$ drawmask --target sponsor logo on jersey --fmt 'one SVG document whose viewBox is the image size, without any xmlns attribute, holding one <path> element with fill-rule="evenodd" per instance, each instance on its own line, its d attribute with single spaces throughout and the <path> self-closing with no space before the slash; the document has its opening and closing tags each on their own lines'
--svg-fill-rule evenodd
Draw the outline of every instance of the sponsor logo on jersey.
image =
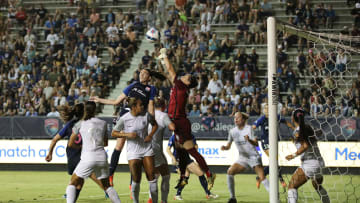
<svg viewBox="0 0 360 203">
<path fill-rule="evenodd" d="M 56 119 L 47 119 L 45 120 L 44 121 L 44 129 L 46 134 L 50 136 L 55 136 L 59 129 L 59 121 Z"/>
</svg>

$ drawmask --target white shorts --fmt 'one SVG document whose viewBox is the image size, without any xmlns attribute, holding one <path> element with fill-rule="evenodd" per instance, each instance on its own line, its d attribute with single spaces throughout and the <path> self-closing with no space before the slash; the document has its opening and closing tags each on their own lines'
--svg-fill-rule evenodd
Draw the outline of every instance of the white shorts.
<svg viewBox="0 0 360 203">
<path fill-rule="evenodd" d="M 81 160 L 75 169 L 74 172 L 77 176 L 84 179 L 87 178 L 94 172 L 98 180 L 99 179 L 104 179 L 109 177 L 109 166 L 107 161 L 83 161 Z"/>
<path fill-rule="evenodd" d="M 158 167 L 164 164 L 167 164 L 167 161 L 165 155 L 161 152 L 157 153 L 155 153 L 154 161 L 155 159 L 155 165 L 153 166 Z"/>
<path fill-rule="evenodd" d="M 151 148 L 147 151 L 142 153 L 136 152 L 127 151 L 127 158 L 128 162 L 130 160 L 139 159 L 137 160 L 142 160 L 144 157 L 149 156 L 154 156 L 154 153 L 152 149 Z"/>
<path fill-rule="evenodd" d="M 307 178 L 312 179 L 316 179 L 320 177 L 322 177 L 322 168 L 324 167 L 324 163 L 323 161 L 315 160 L 307 160 L 303 161 L 300 167 L 304 172 Z"/>
<path fill-rule="evenodd" d="M 236 163 L 246 168 L 248 168 L 253 169 L 255 166 L 262 165 L 261 157 L 259 156 L 252 156 L 248 158 L 244 157 L 239 157 L 238 160 L 234 163 Z"/>
</svg>

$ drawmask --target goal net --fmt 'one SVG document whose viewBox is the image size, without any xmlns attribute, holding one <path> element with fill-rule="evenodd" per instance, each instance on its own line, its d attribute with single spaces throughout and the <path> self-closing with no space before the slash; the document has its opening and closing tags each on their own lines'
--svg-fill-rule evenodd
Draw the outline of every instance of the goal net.
<svg viewBox="0 0 360 203">
<path fill-rule="evenodd" d="M 277 65 L 276 76 L 279 104 L 279 113 L 291 120 L 291 114 L 294 109 L 301 108 L 305 111 L 305 122 L 313 127 L 316 133 L 317 144 L 325 164 L 323 168 L 316 175 L 323 174 L 323 186 L 326 190 L 332 202 L 360 202 L 360 177 L 356 174 L 360 169 L 360 133 L 359 129 L 360 99 L 360 38 L 351 36 L 345 31 L 334 33 L 321 33 L 299 28 L 286 23 L 276 22 L 277 34 Z M 293 154 L 296 150 L 292 135 L 293 130 L 280 123 L 278 131 L 280 141 L 278 143 L 278 165 L 294 167 L 284 177 L 287 183 L 291 180 L 292 174 L 301 163 L 300 156 L 290 161 L 285 159 L 286 155 Z M 298 188 L 298 202 L 322 202 L 324 194 L 319 195 L 309 179 L 305 184 Z M 280 202 L 287 202 L 288 194 L 287 189 L 283 190 L 280 185 L 279 194 Z M 271 114 L 269 119 L 278 118 Z M 311 146 L 312 151 L 317 146 Z"/>
</svg>

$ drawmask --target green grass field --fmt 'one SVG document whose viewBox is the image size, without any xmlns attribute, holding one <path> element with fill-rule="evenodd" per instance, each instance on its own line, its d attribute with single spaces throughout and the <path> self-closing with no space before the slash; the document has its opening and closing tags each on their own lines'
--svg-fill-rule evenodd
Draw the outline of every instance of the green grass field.
<svg viewBox="0 0 360 203">
<path fill-rule="evenodd" d="M 70 178 L 66 172 L 36 172 L 0 171 L 1 188 L 0 191 L 0 202 L 47 202 L 51 203 L 60 202 L 67 202 L 62 197 Z M 328 191 L 333 202 L 347 202 L 351 203 L 360 202 L 360 176 L 325 176 L 325 186 Z M 182 194 L 184 202 L 194 203 L 207 202 L 227 202 L 229 195 L 227 187 L 225 174 L 218 174 L 212 193 L 219 194 L 219 198 L 215 200 L 207 200 L 196 175 L 192 175 L 188 184 L 185 188 Z M 235 180 L 236 185 L 235 187 L 238 202 L 254 203 L 267 202 L 269 197 L 267 191 L 262 187 L 258 190 L 255 185 L 255 175 L 236 175 Z M 86 182 L 77 202 L 86 202 L 93 203 L 110 202 L 110 200 L 105 200 L 103 191 L 93 182 L 89 178 Z M 131 202 L 129 195 L 129 173 L 115 173 L 115 188 L 123 203 Z M 318 196 L 309 182 L 299 190 L 299 202 L 320 202 Z M 143 174 L 140 197 L 141 202 L 147 202 L 148 196 L 147 190 L 148 184 Z M 169 202 L 178 202 L 173 200 L 175 192 L 174 186 L 178 177 L 177 174 L 172 174 L 171 179 L 171 185 L 169 197 Z M 286 193 L 282 193 L 281 198 L 282 202 L 286 202 Z M 290 175 L 286 175 L 285 179 L 289 181 Z"/>
</svg>

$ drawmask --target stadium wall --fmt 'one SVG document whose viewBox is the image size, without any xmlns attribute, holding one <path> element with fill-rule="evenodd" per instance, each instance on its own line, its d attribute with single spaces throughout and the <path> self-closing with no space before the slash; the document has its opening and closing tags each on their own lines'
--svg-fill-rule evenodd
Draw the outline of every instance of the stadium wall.
<svg viewBox="0 0 360 203">
<path fill-rule="evenodd" d="M 39 117 L 2 117 L 0 120 L 0 139 L 50 139 L 57 134 L 60 129 L 62 128 L 63 124 L 59 118 Z M 309 117 L 307 119 L 315 129 L 322 129 L 322 135 L 318 137 L 319 140 L 334 141 L 360 141 L 360 128 L 356 128 L 360 125 L 360 119 L 339 117 L 337 118 L 331 117 L 314 119 Z M 226 140 L 230 129 L 234 127 L 233 118 L 228 116 L 224 117 L 191 117 L 189 118 L 192 124 L 192 134 L 199 140 Z M 285 123 L 280 123 L 279 128 L 279 132 L 280 140 L 291 140 L 292 136 L 292 130 L 287 127 Z M 103 118 L 108 124 L 108 131 L 111 132 L 112 128 L 112 122 L 113 118 L 109 117 Z M 259 117 L 250 117 L 248 123 L 251 124 Z M 165 133 L 165 138 L 168 138 L 172 134 L 167 130 Z M 288 116 L 285 120 L 291 120 Z M 255 133 L 259 133 L 258 129 Z"/>
</svg>

